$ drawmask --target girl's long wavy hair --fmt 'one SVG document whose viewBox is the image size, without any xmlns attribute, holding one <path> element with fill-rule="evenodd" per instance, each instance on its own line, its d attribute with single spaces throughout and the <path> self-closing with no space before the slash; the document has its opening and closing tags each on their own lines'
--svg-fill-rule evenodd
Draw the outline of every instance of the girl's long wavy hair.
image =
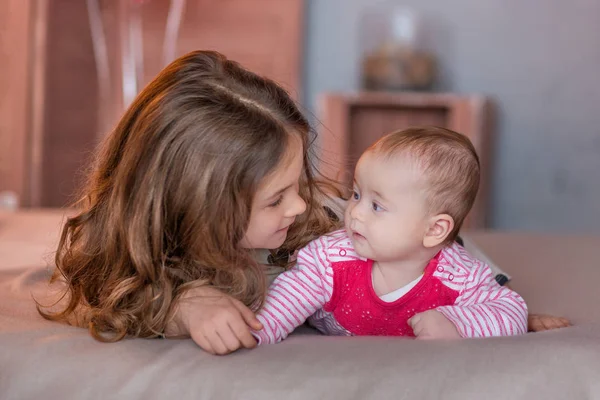
<svg viewBox="0 0 600 400">
<path fill-rule="evenodd" d="M 322 180 L 317 180 L 309 153 L 314 137 L 307 121 L 288 94 L 274 82 L 250 72 L 216 52 L 196 51 L 179 58 L 164 69 L 137 97 L 100 149 L 78 205 L 79 213 L 65 222 L 55 259 L 56 269 L 52 280 L 64 280 L 67 288 L 65 300 L 58 309 L 37 305 L 44 318 L 87 326 L 94 338 L 104 341 L 118 341 L 126 336 L 153 337 L 162 333 L 174 312 L 177 301 L 186 290 L 203 285 L 211 285 L 255 308 L 260 307 L 266 292 L 265 276 L 250 251 L 239 244 L 248 226 L 253 197 L 260 182 L 276 168 L 284 156 L 290 135 L 297 134 L 303 139 L 304 165 L 299 194 L 307 202 L 307 211 L 297 218 L 281 248 L 272 253 L 283 267 L 288 262 L 286 257 L 315 238 L 337 228 L 337 223 L 323 206 L 326 198 Z"/>
</svg>

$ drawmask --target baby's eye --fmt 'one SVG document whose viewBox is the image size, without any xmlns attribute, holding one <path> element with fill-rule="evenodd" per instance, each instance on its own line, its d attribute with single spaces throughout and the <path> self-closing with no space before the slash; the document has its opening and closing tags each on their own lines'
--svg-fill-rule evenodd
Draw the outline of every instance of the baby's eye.
<svg viewBox="0 0 600 400">
<path fill-rule="evenodd" d="M 373 210 L 376 211 L 381 211 L 382 209 L 382 207 L 376 203 L 374 202 L 373 201 L 372 206 Z"/>
<path fill-rule="evenodd" d="M 360 197 L 359 193 L 355 190 L 353 192 L 353 199 L 355 200 L 359 200 L 360 198 Z"/>
</svg>

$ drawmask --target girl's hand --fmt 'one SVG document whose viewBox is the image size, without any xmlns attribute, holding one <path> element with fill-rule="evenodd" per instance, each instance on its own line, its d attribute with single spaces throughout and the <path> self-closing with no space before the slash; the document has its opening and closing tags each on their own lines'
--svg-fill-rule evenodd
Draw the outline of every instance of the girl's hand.
<svg viewBox="0 0 600 400">
<path fill-rule="evenodd" d="M 454 324 L 441 313 L 435 310 L 429 310 L 424 312 L 416 314 L 408 321 L 409 325 L 411 326 L 416 337 L 416 339 L 426 340 L 435 339 L 448 339 L 461 338 L 459 333 Z"/>
<path fill-rule="evenodd" d="M 211 287 L 202 287 L 188 291 L 180 300 L 174 319 L 167 327 L 165 336 L 189 335 L 202 349 L 212 354 L 224 355 L 235 351 L 241 348 L 254 348 L 257 343 L 249 329 L 262 330 L 262 325 L 251 310 L 239 301 Z"/>
<path fill-rule="evenodd" d="M 540 314 L 530 314 L 528 317 L 528 330 L 531 332 L 536 332 L 567 327 L 572 326 L 569 320 L 565 318 L 548 315 Z"/>
</svg>

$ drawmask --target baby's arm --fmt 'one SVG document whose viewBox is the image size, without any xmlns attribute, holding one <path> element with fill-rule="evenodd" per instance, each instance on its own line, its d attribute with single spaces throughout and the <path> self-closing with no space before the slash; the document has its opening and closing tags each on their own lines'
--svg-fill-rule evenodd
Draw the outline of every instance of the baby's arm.
<svg viewBox="0 0 600 400">
<path fill-rule="evenodd" d="M 522 297 L 514 291 L 498 285 L 493 276 L 490 267 L 475 259 L 472 269 L 460 294 L 454 306 L 443 306 L 436 309 L 454 324 L 462 337 L 478 337 L 505 336 L 522 334 L 527 332 L 527 307 Z"/>
<path fill-rule="evenodd" d="M 253 335 L 257 338 L 259 344 L 267 344 L 276 343 L 284 339 L 297 327 L 303 324 L 307 318 L 321 308 L 330 300 L 333 290 L 333 274 L 326 254 L 327 238 L 323 237 L 314 241 L 299 251 L 296 265 L 289 270 L 279 275 L 270 287 L 263 308 L 257 313 L 257 318 L 263 324 L 263 329 L 259 331 L 253 331 Z"/>
</svg>

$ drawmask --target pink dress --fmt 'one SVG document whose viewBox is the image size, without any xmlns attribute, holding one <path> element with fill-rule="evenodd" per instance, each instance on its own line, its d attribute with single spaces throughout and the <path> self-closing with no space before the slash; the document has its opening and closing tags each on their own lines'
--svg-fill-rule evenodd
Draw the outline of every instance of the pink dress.
<svg viewBox="0 0 600 400">
<path fill-rule="evenodd" d="M 435 308 L 453 322 L 462 337 L 481 337 L 516 335 L 527 332 L 527 308 L 523 299 L 515 292 L 498 284 L 495 280 L 489 267 L 482 262 L 473 258 L 457 242 L 445 247 L 429 262 L 420 281 L 400 298 L 392 302 L 385 302 L 376 295 L 372 285 L 372 269 L 373 261 L 359 257 L 355 252 L 350 239 L 344 230 L 339 230 L 312 242 L 299 252 L 296 265 L 276 278 L 269 290 L 265 304 L 257 316 L 265 329 L 253 333 L 261 344 L 279 342 L 307 320 L 320 331 L 329 335 L 364 335 L 415 336 L 407 321 L 417 313 Z"/>
</svg>

